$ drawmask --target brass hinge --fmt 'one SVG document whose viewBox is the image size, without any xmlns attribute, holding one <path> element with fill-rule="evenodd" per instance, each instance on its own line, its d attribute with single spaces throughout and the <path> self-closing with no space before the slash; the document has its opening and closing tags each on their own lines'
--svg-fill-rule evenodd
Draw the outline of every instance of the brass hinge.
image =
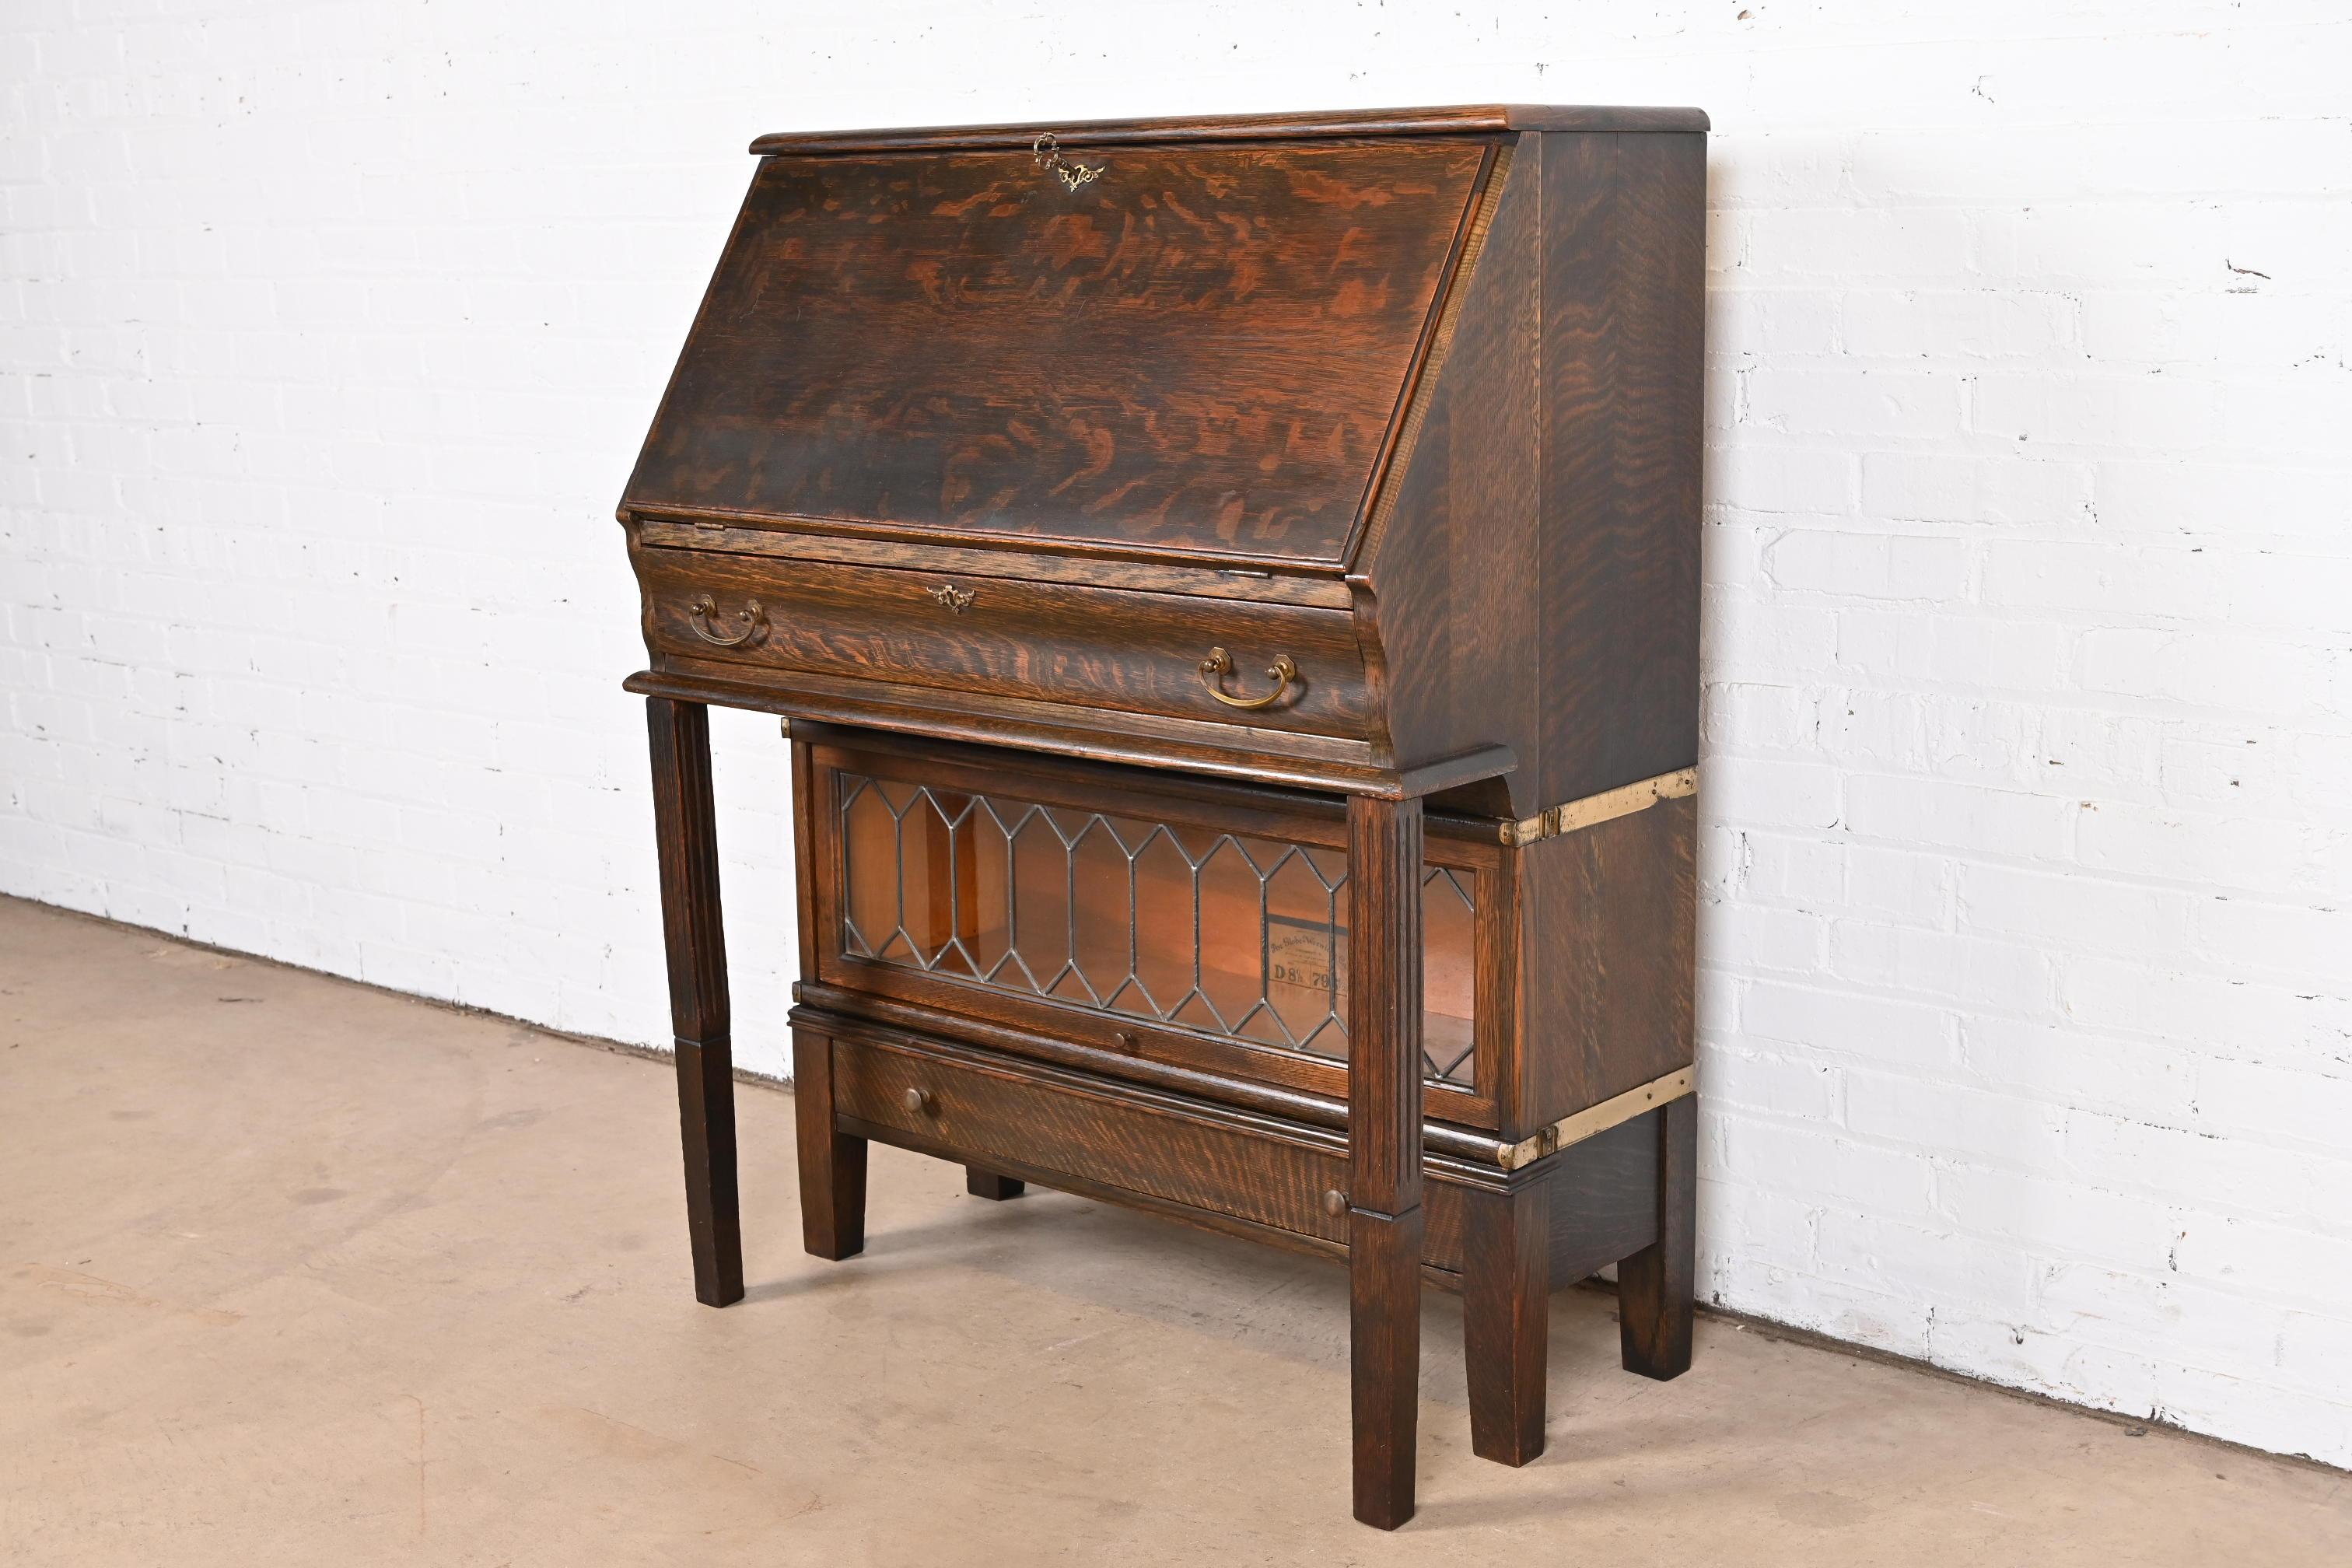
<svg viewBox="0 0 2352 1568">
<path fill-rule="evenodd" d="M 1520 1168 L 1696 1091 L 1695 1068 L 1685 1067 L 1538 1130 L 1535 1134 L 1516 1143 L 1496 1144 L 1496 1161 L 1506 1172 Z"/>
<path fill-rule="evenodd" d="M 1520 847 L 1641 811 L 1659 802 L 1695 795 L 1697 780 L 1696 765 L 1553 806 L 1528 817 L 1499 825 L 1500 841 L 1507 846 Z"/>
</svg>

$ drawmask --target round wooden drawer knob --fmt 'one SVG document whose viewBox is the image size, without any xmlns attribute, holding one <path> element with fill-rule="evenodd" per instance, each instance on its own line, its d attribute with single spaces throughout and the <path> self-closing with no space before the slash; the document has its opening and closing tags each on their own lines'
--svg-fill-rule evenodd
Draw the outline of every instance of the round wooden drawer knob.
<svg viewBox="0 0 2352 1568">
<path fill-rule="evenodd" d="M 909 1087 L 901 1097 L 902 1107 L 910 1114 L 931 1114 L 936 1112 L 936 1100 L 929 1091 L 919 1087 Z"/>
<path fill-rule="evenodd" d="M 1343 1216 L 1349 1208 L 1347 1194 L 1333 1188 L 1327 1191 L 1323 1197 L 1323 1206 L 1327 1214 L 1334 1217 Z"/>
</svg>

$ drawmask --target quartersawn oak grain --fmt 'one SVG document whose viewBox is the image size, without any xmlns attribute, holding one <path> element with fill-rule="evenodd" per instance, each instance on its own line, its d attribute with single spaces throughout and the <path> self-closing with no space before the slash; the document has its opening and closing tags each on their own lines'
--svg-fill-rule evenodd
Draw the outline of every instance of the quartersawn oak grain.
<svg viewBox="0 0 2352 1568">
<path fill-rule="evenodd" d="M 1121 153 L 1097 182 L 1068 191 L 1024 151 L 943 151 L 923 157 L 774 158 L 763 163 L 625 496 L 630 510 L 753 513 L 960 535 L 1037 537 L 1337 563 L 1350 533 L 1486 153 L 1478 142 L 1421 140 L 1169 147 Z"/>
<path fill-rule="evenodd" d="M 1686 1097 L 1512 1172 L 1496 1150 L 1692 1060 L 1695 804 L 1687 798 L 1538 843 L 1506 842 L 1499 825 L 1696 762 L 1706 117 L 1694 110 L 1484 107 L 1065 124 L 1055 169 L 1034 151 L 1044 125 L 791 134 L 760 139 L 761 161 L 622 501 L 649 663 L 625 685 L 646 697 L 696 1293 L 715 1306 L 743 1293 L 706 704 L 783 714 L 791 724 L 801 964 L 793 1025 L 804 1246 L 832 1258 L 863 1246 L 865 1150 L 878 1138 L 965 1165 L 968 1191 L 1002 1200 L 1034 1181 L 1349 1263 L 1356 1515 L 1386 1529 L 1412 1516 L 1420 1289 L 1461 1289 L 1474 1450 L 1517 1465 L 1543 1447 L 1546 1292 L 1617 1263 L 1626 1368 L 1663 1378 L 1689 1365 L 1697 1107 Z M 1350 1065 L 961 983 L 845 952 L 836 775 L 848 770 L 1349 850 Z M 1419 1082 L 1420 871 L 1433 864 L 1475 882 L 1474 1087 Z M 943 833 L 915 846 L 935 886 L 973 889 Z M 1221 703 L 1199 677 L 1211 647 L 1231 656 L 1217 689 L 1263 704 Z M 919 913 L 929 942 L 953 921 L 936 907 Z"/>
</svg>

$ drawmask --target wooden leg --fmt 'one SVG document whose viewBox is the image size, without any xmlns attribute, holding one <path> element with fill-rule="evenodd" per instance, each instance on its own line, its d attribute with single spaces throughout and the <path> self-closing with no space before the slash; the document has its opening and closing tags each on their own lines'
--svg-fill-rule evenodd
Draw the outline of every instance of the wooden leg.
<svg viewBox="0 0 2352 1568">
<path fill-rule="evenodd" d="M 731 1040 L 709 752 L 707 710 L 703 705 L 652 697 L 647 703 L 660 887 L 680 1114 L 689 1231 L 698 1300 L 722 1307 L 743 1296 L 731 1061 Z"/>
<path fill-rule="evenodd" d="M 1551 1280 L 1550 1177 L 1549 1173 L 1510 1194 L 1475 1192 L 1466 1194 L 1463 1285 L 1465 1346 L 1474 1453 L 1513 1468 L 1527 1464 L 1544 1451 L 1547 1396 L 1549 1305 Z"/>
<path fill-rule="evenodd" d="M 807 1030 L 793 1030 L 795 1120 L 804 1249 L 812 1255 L 835 1261 L 854 1256 L 863 1248 L 868 1144 L 865 1138 L 841 1133 L 837 1128 L 834 1100 L 831 1039 Z"/>
<path fill-rule="evenodd" d="M 1673 1379 L 1687 1370 L 1691 1363 L 1695 1294 L 1695 1236 L 1697 1105 L 1696 1096 L 1685 1095 L 1656 1111 L 1659 1140 L 1658 1241 L 1618 1264 L 1622 1362 L 1625 1370 L 1660 1380 Z"/>
<path fill-rule="evenodd" d="M 1421 803 L 1349 798 L 1349 1239 L 1354 1517 L 1383 1530 L 1400 1527 L 1414 1512 L 1423 1227 Z"/>
<path fill-rule="evenodd" d="M 967 1190 L 971 1195 L 996 1201 L 1003 1201 L 1017 1197 L 1024 1191 L 1024 1184 L 1021 1180 L 997 1174 L 975 1166 L 966 1166 Z"/>
</svg>

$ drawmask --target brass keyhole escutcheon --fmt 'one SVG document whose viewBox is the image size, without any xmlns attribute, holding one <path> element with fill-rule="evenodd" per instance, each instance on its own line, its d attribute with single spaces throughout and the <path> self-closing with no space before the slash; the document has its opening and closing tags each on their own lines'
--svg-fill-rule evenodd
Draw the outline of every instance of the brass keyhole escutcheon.
<svg viewBox="0 0 2352 1568">
<path fill-rule="evenodd" d="M 1278 655 L 1267 668 L 1266 675 L 1276 683 L 1273 690 L 1257 698 L 1242 698 L 1230 695 L 1222 689 L 1222 679 L 1233 669 L 1233 661 L 1226 648 L 1214 647 L 1198 667 L 1202 681 L 1212 696 L 1223 705 L 1240 710 L 1258 710 L 1270 707 L 1284 696 L 1298 675 L 1297 666 L 1288 654 Z"/>
<path fill-rule="evenodd" d="M 975 601 L 975 594 L 952 584 L 944 584 L 927 589 L 928 595 L 934 602 L 958 615 L 970 608 Z"/>
<path fill-rule="evenodd" d="M 1040 134 L 1033 143 L 1033 156 L 1039 167 L 1055 174 L 1070 192 L 1075 193 L 1083 185 L 1100 177 L 1105 171 L 1105 165 L 1087 165 L 1064 157 L 1059 148 L 1057 134 L 1049 131 Z"/>
</svg>

